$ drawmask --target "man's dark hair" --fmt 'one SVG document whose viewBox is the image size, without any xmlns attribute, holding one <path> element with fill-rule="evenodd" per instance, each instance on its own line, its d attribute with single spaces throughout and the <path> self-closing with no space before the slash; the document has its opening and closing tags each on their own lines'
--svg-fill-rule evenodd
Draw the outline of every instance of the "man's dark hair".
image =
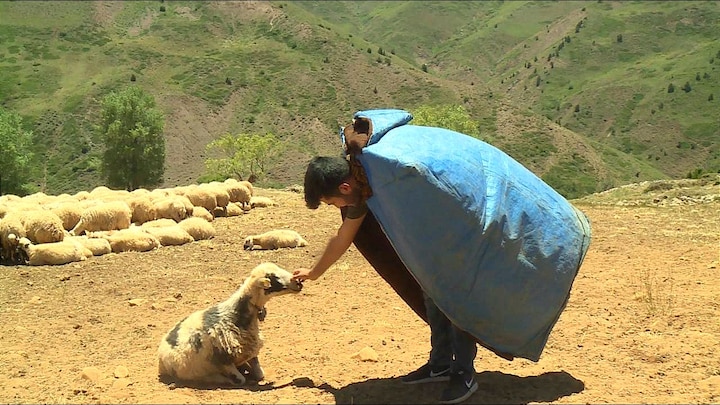
<svg viewBox="0 0 720 405">
<path fill-rule="evenodd" d="M 348 160 L 341 156 L 319 156 L 314 158 L 309 162 L 304 179 L 304 193 L 306 206 L 311 209 L 317 209 L 320 204 L 320 199 L 324 197 L 331 197 L 341 195 L 338 187 L 351 176 Z"/>
</svg>

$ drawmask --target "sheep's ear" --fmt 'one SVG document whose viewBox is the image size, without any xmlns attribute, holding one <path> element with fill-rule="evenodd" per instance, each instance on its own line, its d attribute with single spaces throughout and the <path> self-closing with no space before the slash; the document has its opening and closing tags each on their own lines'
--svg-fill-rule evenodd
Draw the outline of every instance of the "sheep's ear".
<svg viewBox="0 0 720 405">
<path fill-rule="evenodd" d="M 259 282 L 261 286 L 265 289 L 269 288 L 271 286 L 271 282 L 269 278 L 265 277 L 261 279 L 260 278 Z"/>
</svg>

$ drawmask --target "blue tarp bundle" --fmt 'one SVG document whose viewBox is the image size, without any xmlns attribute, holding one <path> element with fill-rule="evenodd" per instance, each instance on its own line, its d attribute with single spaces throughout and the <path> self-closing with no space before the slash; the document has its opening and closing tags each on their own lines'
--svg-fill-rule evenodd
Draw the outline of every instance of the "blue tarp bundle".
<svg viewBox="0 0 720 405">
<path fill-rule="evenodd" d="M 590 243 L 590 227 L 587 218 L 558 193 L 525 167 L 495 147 L 472 137 L 446 129 L 410 125 L 411 115 L 402 109 L 358 111 L 353 118 L 367 117 L 372 123 L 372 131 L 365 147 L 357 157 L 364 169 L 373 194 L 366 202 L 399 257 L 420 286 L 452 321 L 494 351 L 537 361 L 555 324 L 567 302 L 571 287 Z"/>
</svg>

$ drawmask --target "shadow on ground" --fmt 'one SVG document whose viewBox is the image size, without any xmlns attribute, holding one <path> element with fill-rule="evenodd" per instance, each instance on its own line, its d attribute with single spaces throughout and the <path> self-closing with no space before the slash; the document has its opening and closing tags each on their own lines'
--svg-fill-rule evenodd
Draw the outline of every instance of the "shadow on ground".
<svg viewBox="0 0 720 405">
<path fill-rule="evenodd" d="M 562 397 L 582 392 L 585 384 L 564 371 L 544 373 L 538 376 L 521 377 L 514 375 L 497 372 L 480 372 L 476 377 L 480 388 L 463 404 L 525 404 L 533 402 L 547 403 L 555 401 Z M 437 383 L 414 385 L 403 385 L 398 378 L 387 378 L 383 379 L 372 379 L 356 383 L 337 389 L 325 384 L 315 387 L 334 394 L 336 404 L 405 404 L 436 403 L 445 384 Z"/>
</svg>

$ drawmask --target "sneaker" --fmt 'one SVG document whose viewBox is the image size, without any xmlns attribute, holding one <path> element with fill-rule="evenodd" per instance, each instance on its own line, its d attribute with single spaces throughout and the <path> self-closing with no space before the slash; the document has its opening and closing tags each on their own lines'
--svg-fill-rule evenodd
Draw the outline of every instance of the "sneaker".
<svg viewBox="0 0 720 405">
<path fill-rule="evenodd" d="M 456 404 L 464 401 L 470 397 L 478 388 L 478 384 L 473 375 L 466 375 L 468 374 L 461 371 L 458 373 L 451 374 L 449 386 L 442 392 L 439 402 L 443 404 Z"/>
<path fill-rule="evenodd" d="M 404 384 L 415 384 L 433 382 L 450 381 L 450 370 L 449 366 L 438 369 L 433 369 L 428 363 L 418 369 L 402 377 L 400 381 Z"/>
</svg>

